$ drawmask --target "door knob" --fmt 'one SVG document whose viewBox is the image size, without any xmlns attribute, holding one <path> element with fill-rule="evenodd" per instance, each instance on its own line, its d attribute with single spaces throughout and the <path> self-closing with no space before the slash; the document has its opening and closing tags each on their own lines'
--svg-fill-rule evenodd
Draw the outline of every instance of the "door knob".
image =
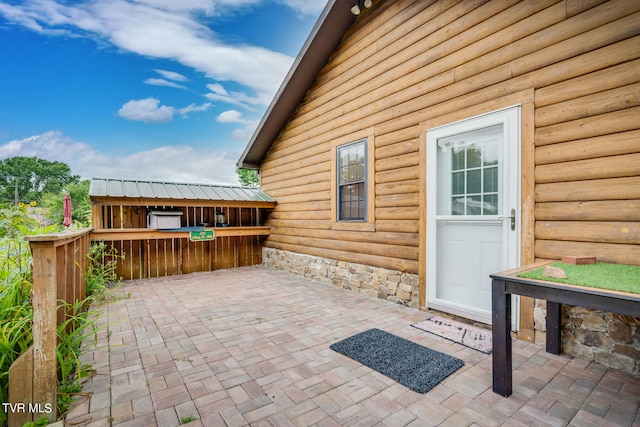
<svg viewBox="0 0 640 427">
<path fill-rule="evenodd" d="M 510 215 L 508 216 L 498 216 L 498 219 L 502 220 L 506 219 L 510 219 L 510 224 L 511 230 L 515 230 L 516 224 L 516 212 L 515 208 L 512 208 L 510 211 Z"/>
</svg>

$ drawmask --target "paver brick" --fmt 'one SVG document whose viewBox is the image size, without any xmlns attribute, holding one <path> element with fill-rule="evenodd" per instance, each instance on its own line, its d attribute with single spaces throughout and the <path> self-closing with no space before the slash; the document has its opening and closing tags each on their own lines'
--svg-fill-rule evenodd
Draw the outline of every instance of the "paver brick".
<svg viewBox="0 0 640 427">
<path fill-rule="evenodd" d="M 291 419 L 293 419 L 303 414 L 311 411 L 317 408 L 319 405 L 312 400 L 303 400 L 302 402 L 291 407 L 286 409 L 284 412 L 285 415 Z"/>
<path fill-rule="evenodd" d="M 245 413 L 243 413 L 244 418 L 251 424 L 264 419 L 279 412 L 279 407 L 273 403 L 268 404 L 260 407 Z"/>
<path fill-rule="evenodd" d="M 196 416 L 190 426 L 263 426 L 286 427 L 306 425 L 328 426 L 388 426 L 469 425 L 488 426 L 559 425 L 592 426 L 617 424 L 640 427 L 640 379 L 608 369 L 597 363 L 548 354 L 540 346 L 515 340 L 513 344 L 514 362 L 514 392 L 508 399 L 492 393 L 491 357 L 409 326 L 431 314 L 359 294 L 266 267 L 255 266 L 190 275 L 128 282 L 123 286 L 132 296 L 101 307 L 106 315 L 98 319 L 105 328 L 96 349 L 88 348 L 81 359 L 93 364 L 97 374 L 83 385 L 83 391 L 92 393 L 88 402 L 81 403 L 70 414 L 69 421 L 91 417 L 87 427 L 178 425 L 181 417 Z M 365 366 L 329 349 L 330 344 L 373 326 L 464 360 L 465 365 L 426 394 L 416 393 Z"/>
<path fill-rule="evenodd" d="M 153 414 L 154 412 L 153 404 L 150 395 L 144 396 L 132 399 L 131 403 L 134 417 L 139 417 L 143 415 L 149 414 Z"/>
<path fill-rule="evenodd" d="M 198 412 L 193 401 L 189 401 L 182 403 L 175 406 L 175 410 L 177 415 L 180 420 L 193 417 L 198 418 Z"/>
<path fill-rule="evenodd" d="M 102 392 L 93 394 L 90 399 L 90 404 L 89 411 L 94 412 L 100 409 L 109 408 L 111 404 L 111 391 L 106 391 Z"/>
<path fill-rule="evenodd" d="M 191 397 L 186 389 L 176 394 L 169 395 L 162 399 L 157 398 L 152 395 L 152 399 L 154 407 L 157 410 L 168 408 L 187 401 L 191 400 Z"/>
<path fill-rule="evenodd" d="M 180 424 L 179 419 L 173 407 L 168 407 L 168 408 L 157 410 L 156 415 L 156 420 L 158 427 L 174 427 Z"/>
<path fill-rule="evenodd" d="M 231 427 L 236 427 L 245 426 L 249 424 L 236 407 L 228 407 L 220 411 L 220 414 L 224 421 L 226 426 Z"/>
</svg>

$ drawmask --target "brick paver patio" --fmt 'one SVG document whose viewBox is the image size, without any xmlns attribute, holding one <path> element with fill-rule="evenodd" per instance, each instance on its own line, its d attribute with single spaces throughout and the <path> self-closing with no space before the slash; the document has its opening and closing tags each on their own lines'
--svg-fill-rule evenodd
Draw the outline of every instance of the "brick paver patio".
<svg viewBox="0 0 640 427">
<path fill-rule="evenodd" d="M 68 423 L 92 426 L 176 426 L 191 419 L 187 426 L 469 426 L 564 426 L 640 426 L 640 380 L 594 363 L 548 354 L 539 346 L 514 340 L 514 394 L 506 399 L 491 392 L 491 357 L 409 326 L 431 314 L 358 294 L 262 266 L 212 272 L 125 283 L 124 292 L 128 297 L 102 307 L 100 342 L 98 350 L 85 354 L 84 361 L 92 364 L 98 373 L 83 386 L 90 398 L 77 404 L 66 419 Z M 418 394 L 376 372 L 329 349 L 330 344 L 373 326 L 464 360 L 466 365 L 426 394 Z"/>
</svg>

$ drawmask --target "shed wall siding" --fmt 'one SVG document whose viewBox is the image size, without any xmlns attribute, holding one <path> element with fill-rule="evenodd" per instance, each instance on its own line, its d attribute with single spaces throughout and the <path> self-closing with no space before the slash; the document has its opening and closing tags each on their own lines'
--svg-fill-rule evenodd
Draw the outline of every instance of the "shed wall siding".
<svg viewBox="0 0 640 427">
<path fill-rule="evenodd" d="M 523 152 L 523 217 L 523 243 L 528 233 L 531 249 L 523 249 L 523 264 L 538 258 L 559 258 L 563 254 L 589 253 L 604 261 L 640 264 L 640 0 L 589 1 L 573 0 L 510 1 L 446 1 L 400 0 L 378 2 L 357 20 L 267 154 L 260 170 L 263 190 L 279 202 L 270 217 L 271 232 L 266 247 L 418 274 L 425 257 L 420 243 L 424 210 L 424 124 L 442 124 L 505 106 L 493 102 L 498 99 L 523 99 L 516 94 L 532 93 L 523 114 L 530 114 L 530 128 L 522 131 L 531 133 L 531 153 Z M 366 135 L 374 145 L 373 174 L 374 227 L 368 229 L 343 231 L 335 228 L 332 216 L 332 151 L 338 141 L 348 142 Z"/>
</svg>

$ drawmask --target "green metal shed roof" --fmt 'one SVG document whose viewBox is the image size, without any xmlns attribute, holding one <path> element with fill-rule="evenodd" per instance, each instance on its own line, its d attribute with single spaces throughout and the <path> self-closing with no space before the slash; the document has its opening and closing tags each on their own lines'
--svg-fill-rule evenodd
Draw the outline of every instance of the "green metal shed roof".
<svg viewBox="0 0 640 427">
<path fill-rule="evenodd" d="M 248 201 L 261 202 L 274 202 L 276 201 L 260 189 L 247 187 L 200 184 L 168 182 L 129 180 L 102 178 L 91 178 L 89 193 L 90 197 L 113 197 L 161 199 L 192 200 Z"/>
</svg>

